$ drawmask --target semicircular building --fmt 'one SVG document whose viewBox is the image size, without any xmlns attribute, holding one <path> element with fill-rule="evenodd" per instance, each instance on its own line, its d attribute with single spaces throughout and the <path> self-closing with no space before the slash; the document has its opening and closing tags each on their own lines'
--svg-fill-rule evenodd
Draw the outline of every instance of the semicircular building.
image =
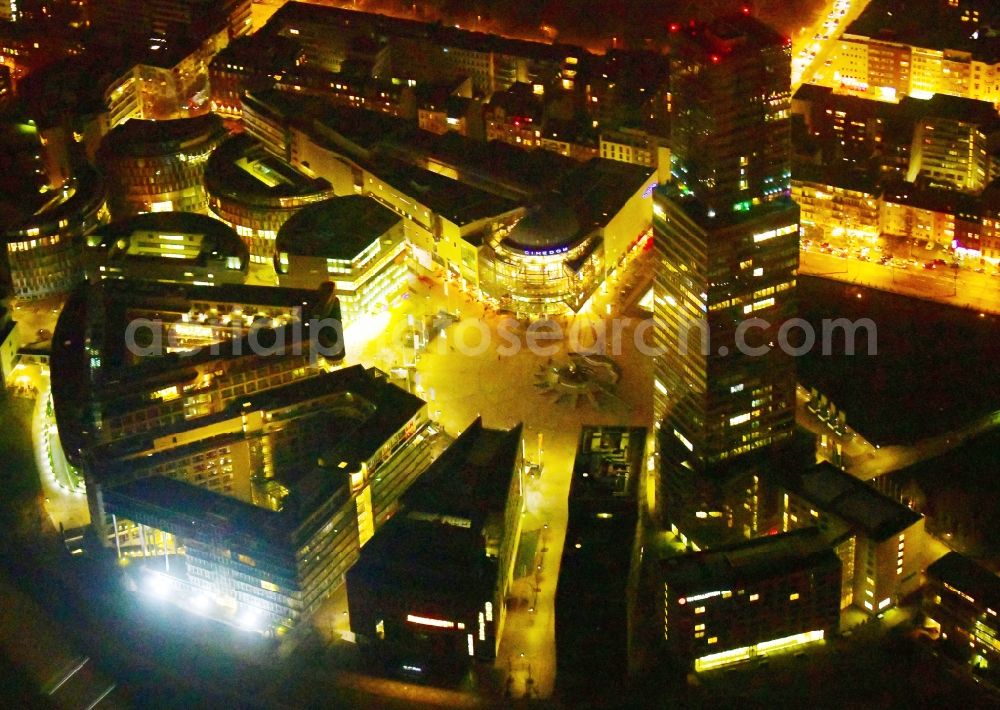
<svg viewBox="0 0 1000 710">
<path fill-rule="evenodd" d="M 67 294 L 81 277 L 80 247 L 82 237 L 107 219 L 105 185 L 99 174 L 88 163 L 76 166 L 74 174 L 59 187 L 47 189 L 41 196 L 46 199 L 38 209 L 5 231 L 4 235 L 7 263 L 11 280 L 12 294 L 15 298 L 28 300 Z"/>
<path fill-rule="evenodd" d="M 95 230 L 87 236 L 84 251 L 84 267 L 87 278 L 93 282 L 111 279 L 136 279 L 200 285 L 241 284 L 245 282 L 249 266 L 249 258 L 246 246 L 232 228 L 219 220 L 197 213 L 165 212 L 143 214 L 117 221 Z"/>
<path fill-rule="evenodd" d="M 275 242 L 278 232 L 289 217 L 304 206 L 335 197 L 334 191 L 329 182 L 321 178 L 311 178 L 269 153 L 262 144 L 247 134 L 239 134 L 224 141 L 210 156 L 205 173 L 205 184 L 208 195 L 208 206 L 211 213 L 234 228 L 248 247 L 251 260 L 256 263 L 271 263 L 276 255 Z"/>
<path fill-rule="evenodd" d="M 350 195 L 326 200 L 301 209 L 285 222 L 277 237 L 277 256 L 275 266 L 282 287 L 314 289 L 326 282 L 332 282 L 341 305 L 342 320 L 347 326 L 365 315 L 376 312 L 392 301 L 407 284 L 406 278 L 404 218 L 370 197 Z"/>
<path fill-rule="evenodd" d="M 116 127 L 105 136 L 98 151 L 97 162 L 105 177 L 108 187 L 108 206 L 114 219 L 123 219 L 139 213 L 173 211 L 207 213 L 207 198 L 204 183 L 206 165 L 211 153 L 228 135 L 220 119 L 210 113 L 194 118 L 159 121 L 132 119 Z"/>
</svg>

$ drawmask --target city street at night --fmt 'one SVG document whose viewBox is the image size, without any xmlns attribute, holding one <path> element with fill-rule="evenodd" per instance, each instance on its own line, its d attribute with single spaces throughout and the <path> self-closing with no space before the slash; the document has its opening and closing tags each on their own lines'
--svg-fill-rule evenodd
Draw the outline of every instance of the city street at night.
<svg viewBox="0 0 1000 710">
<path fill-rule="evenodd" d="M 0 0 L 0 471 L 0 707 L 99 710 L 107 708 L 352 708 L 997 707 L 1000 693 L 1000 219 L 1000 4 L 995 0 L 789 0 L 766 2 L 263 0 Z"/>
</svg>

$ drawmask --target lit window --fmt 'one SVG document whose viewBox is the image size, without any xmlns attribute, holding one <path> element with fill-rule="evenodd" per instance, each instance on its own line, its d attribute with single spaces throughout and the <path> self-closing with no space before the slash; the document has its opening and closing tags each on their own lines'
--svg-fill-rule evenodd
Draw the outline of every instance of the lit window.
<svg viewBox="0 0 1000 710">
<path fill-rule="evenodd" d="M 757 601 L 759 598 L 759 594 L 755 593 L 749 596 L 749 601 L 752 602 Z"/>
<path fill-rule="evenodd" d="M 701 614 L 705 612 L 705 606 L 695 607 L 695 614 Z"/>
<path fill-rule="evenodd" d="M 790 601 L 798 600 L 800 595 L 796 592 L 790 594 L 789 599 Z"/>
</svg>

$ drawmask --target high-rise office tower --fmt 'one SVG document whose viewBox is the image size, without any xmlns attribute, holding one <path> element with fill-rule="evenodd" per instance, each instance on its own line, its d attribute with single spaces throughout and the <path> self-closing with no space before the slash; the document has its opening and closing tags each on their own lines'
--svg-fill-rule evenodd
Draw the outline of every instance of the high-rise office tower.
<svg viewBox="0 0 1000 710">
<path fill-rule="evenodd" d="M 701 547 L 755 534 L 763 524 L 759 508 L 760 468 L 781 441 L 790 439 L 794 429 L 795 377 L 793 357 L 780 347 L 779 329 L 795 312 L 795 289 L 798 260 L 799 208 L 790 200 L 790 42 L 753 17 L 741 15 L 677 29 L 671 69 L 673 180 L 655 194 L 654 219 L 657 260 L 654 313 L 659 354 L 655 366 L 654 414 L 660 427 L 660 512 L 664 522 Z M 794 334 L 782 333 L 795 346 Z"/>
</svg>

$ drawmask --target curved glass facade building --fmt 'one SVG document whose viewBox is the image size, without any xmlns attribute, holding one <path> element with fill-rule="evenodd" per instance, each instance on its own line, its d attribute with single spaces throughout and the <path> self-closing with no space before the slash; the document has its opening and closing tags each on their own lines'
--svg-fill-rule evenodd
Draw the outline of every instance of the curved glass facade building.
<svg viewBox="0 0 1000 710">
<path fill-rule="evenodd" d="M 81 165 L 73 176 L 57 188 L 48 190 L 49 199 L 37 212 L 6 231 L 4 235 L 6 256 L 10 275 L 13 297 L 20 299 L 35 299 L 67 294 L 81 277 L 81 238 L 107 219 L 105 183 L 90 165 Z"/>
<path fill-rule="evenodd" d="M 483 257 L 480 272 L 480 281 L 483 291 L 518 311 L 545 313 L 560 313 L 569 310 L 577 311 L 604 278 L 604 250 L 601 236 L 583 228 L 573 211 L 562 201 L 552 201 L 535 208 L 509 229 L 501 228 L 495 232 Z"/>
<path fill-rule="evenodd" d="M 207 197 L 204 185 L 205 170 L 210 154 L 228 135 L 220 119 L 210 113 L 200 117 L 164 121 L 130 120 L 114 128 L 104 139 L 96 158 L 108 184 L 108 204 L 112 217 L 117 220 L 145 212 L 166 212 L 170 211 L 207 213 Z"/>
<path fill-rule="evenodd" d="M 310 178 L 268 152 L 261 143 L 246 133 L 230 137 L 216 149 L 208 160 L 205 178 L 209 209 L 212 214 L 235 229 L 249 249 L 251 260 L 256 263 L 271 263 L 276 255 L 275 242 L 278 232 L 287 220 L 302 207 L 334 197 L 334 191 L 329 182 L 321 178 Z"/>
</svg>

